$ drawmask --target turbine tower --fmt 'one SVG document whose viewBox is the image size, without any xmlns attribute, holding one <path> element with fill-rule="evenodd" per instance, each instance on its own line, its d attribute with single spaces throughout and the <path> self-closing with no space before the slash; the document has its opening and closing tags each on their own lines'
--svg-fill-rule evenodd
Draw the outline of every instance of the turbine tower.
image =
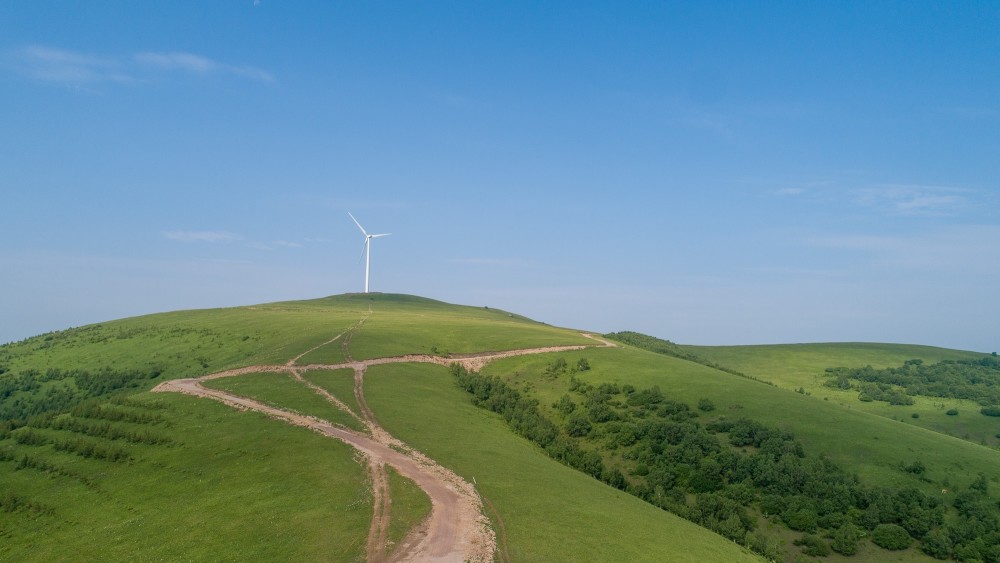
<svg viewBox="0 0 1000 563">
<path fill-rule="evenodd" d="M 348 214 L 361 231 L 365 237 L 363 252 L 365 256 L 365 287 L 364 292 L 369 294 L 370 255 L 371 239 L 390 235 L 392 233 L 376 234 L 371 234 L 367 233 L 354 216 L 349 211 Z"/>
</svg>

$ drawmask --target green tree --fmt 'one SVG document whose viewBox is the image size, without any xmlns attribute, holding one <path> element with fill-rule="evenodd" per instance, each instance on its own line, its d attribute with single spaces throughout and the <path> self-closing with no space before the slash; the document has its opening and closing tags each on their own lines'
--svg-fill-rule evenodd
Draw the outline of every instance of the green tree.
<svg viewBox="0 0 1000 563">
<path fill-rule="evenodd" d="M 818 519 L 818 515 L 814 510 L 807 508 L 803 508 L 792 511 L 788 514 L 781 517 L 792 530 L 807 532 L 815 532 L 817 527 Z"/>
<path fill-rule="evenodd" d="M 953 544 L 947 533 L 939 529 L 928 532 L 923 538 L 921 548 L 924 553 L 938 559 L 947 559 L 952 555 Z"/>
<path fill-rule="evenodd" d="M 576 405 L 568 394 L 564 394 L 559 401 L 553 404 L 553 406 L 556 410 L 564 415 L 567 415 L 573 412 L 576 407 Z"/>
<path fill-rule="evenodd" d="M 848 556 L 856 554 L 858 550 L 858 544 L 861 538 L 861 532 L 859 528 L 851 523 L 846 523 L 839 528 L 834 532 L 831 547 L 837 553 Z"/>
<path fill-rule="evenodd" d="M 573 437 L 582 437 L 586 436 L 590 433 L 592 426 L 586 414 L 581 412 L 578 412 L 571 415 L 566 425 L 566 429 L 568 434 Z"/>
<path fill-rule="evenodd" d="M 872 534 L 872 541 L 877 545 L 886 549 L 893 550 L 902 550 L 907 548 L 912 543 L 912 539 L 903 527 L 895 524 L 880 524 L 874 530 Z"/>
</svg>

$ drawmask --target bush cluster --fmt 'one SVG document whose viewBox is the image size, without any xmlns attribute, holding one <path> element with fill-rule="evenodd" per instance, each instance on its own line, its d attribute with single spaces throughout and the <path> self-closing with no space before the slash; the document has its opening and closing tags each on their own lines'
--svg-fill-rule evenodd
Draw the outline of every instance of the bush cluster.
<svg viewBox="0 0 1000 563">
<path fill-rule="evenodd" d="M 843 389 L 857 389 L 861 400 L 883 400 L 889 402 L 892 397 L 907 396 L 921 396 L 975 400 L 985 407 L 1000 407 L 1000 360 L 992 355 L 977 359 L 967 360 L 949 360 L 928 364 L 919 359 L 907 360 L 901 367 L 878 369 L 868 366 L 861 368 L 850 368 L 840 367 L 826 369 L 827 386 Z M 1000 416 L 1000 408 L 995 416 Z"/>
</svg>

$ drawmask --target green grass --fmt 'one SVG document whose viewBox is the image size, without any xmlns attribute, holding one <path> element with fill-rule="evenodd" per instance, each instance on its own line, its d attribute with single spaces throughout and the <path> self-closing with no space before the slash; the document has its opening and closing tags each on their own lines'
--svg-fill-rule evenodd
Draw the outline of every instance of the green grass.
<svg viewBox="0 0 1000 563">
<path fill-rule="evenodd" d="M 910 359 L 922 359 L 927 362 L 978 358 L 986 354 L 925 346 L 872 343 L 821 343 L 815 344 L 760 345 L 754 346 L 697 346 L 681 345 L 680 349 L 716 363 L 771 382 L 781 387 L 794 388 L 815 382 L 817 377 L 821 378 L 827 367 L 862 367 L 868 365 L 876 368 L 895 367 Z"/>
<path fill-rule="evenodd" d="M 320 300 L 220 309 L 170 312 L 124 319 L 51 333 L 0 347 L 0 365 L 5 365 L 12 371 L 28 368 L 44 370 L 50 367 L 93 369 L 108 366 L 119 368 L 160 369 L 167 378 L 194 376 L 236 367 L 261 363 L 282 363 L 346 330 L 362 316 L 363 312 L 359 305 L 347 299 L 330 298 Z"/>
<path fill-rule="evenodd" d="M 614 382 L 644 388 L 659 385 L 666 398 L 687 403 L 693 407 L 703 398 L 713 401 L 717 408 L 713 414 L 736 418 L 747 417 L 768 425 L 792 431 L 803 444 L 808 454 L 824 454 L 849 471 L 857 473 L 866 482 L 883 486 L 915 486 L 929 493 L 939 493 L 947 478 L 949 488 L 966 487 L 980 471 L 1000 483 L 1000 452 L 918 427 L 908 422 L 900 422 L 846 406 L 719 371 L 699 364 L 632 348 L 601 348 L 577 352 L 510 358 L 490 364 L 482 373 L 505 377 L 516 389 L 528 389 L 546 408 L 568 391 L 569 377 L 565 375 L 553 379 L 544 375 L 545 366 L 560 356 L 573 365 L 579 357 L 587 357 L 593 369 L 575 376 L 588 383 Z M 927 467 L 928 483 L 898 469 L 899 462 L 922 461 Z"/>
<path fill-rule="evenodd" d="M 120 369 L 161 370 L 165 378 L 190 377 L 255 364 L 281 364 L 347 330 L 371 310 L 372 314 L 362 329 L 354 335 L 350 351 L 358 359 L 417 353 L 461 353 L 563 344 L 593 344 L 573 331 L 556 328 L 495 309 L 459 306 L 407 295 L 383 294 L 347 294 L 318 299 L 229 308 L 170 312 L 123 319 L 45 334 L 0 347 L 0 364 L 15 372 L 27 368 L 44 370 L 50 367 L 92 369 L 110 366 Z M 340 340 L 307 354 L 299 363 L 340 363 L 343 359 Z"/>
<path fill-rule="evenodd" d="M 413 527 L 419 524 L 429 516 L 431 509 L 431 502 L 427 494 L 412 481 L 402 476 L 387 464 L 386 468 L 389 480 L 390 494 L 392 501 L 388 538 L 390 546 L 396 546 L 407 534 Z M 387 551 L 392 552 L 392 547 Z"/>
<path fill-rule="evenodd" d="M 303 378 L 320 387 L 332 394 L 351 408 L 354 413 L 360 415 L 361 411 L 354 394 L 354 373 L 352 369 L 342 369 L 338 370 L 317 370 L 307 371 L 302 374 Z"/>
<path fill-rule="evenodd" d="M 241 396 L 251 398 L 270 405 L 312 416 L 356 430 L 363 431 L 363 425 L 305 385 L 292 379 L 290 375 L 281 373 L 257 373 L 210 380 L 203 382 L 203 386 L 226 391 Z"/>
<path fill-rule="evenodd" d="M 756 558 L 725 539 L 551 460 L 538 447 L 511 433 L 501 418 L 472 405 L 467 394 L 456 387 L 448 370 L 440 366 L 411 364 L 374 366 L 366 373 L 366 399 L 388 431 L 476 484 L 503 520 L 510 560 L 516 561 L 750 561 Z M 495 519 L 490 508 L 486 513 Z"/>
<path fill-rule="evenodd" d="M 581 344 L 590 345 L 595 343 L 571 330 L 556 328 L 499 310 L 451 305 L 431 300 L 407 296 L 372 294 L 371 300 L 373 312 L 359 331 L 353 335 L 350 345 L 350 353 L 356 360 L 412 354 L 446 355 L 558 345 Z"/>
<path fill-rule="evenodd" d="M 997 421 L 979 414 L 979 406 L 975 401 L 955 399 L 914 397 L 915 406 L 893 406 L 883 402 L 860 402 L 857 391 L 833 389 L 825 386 L 825 369 L 831 367 L 862 367 L 868 365 L 876 368 L 897 367 L 911 359 L 921 359 L 927 362 L 979 358 L 987 354 L 923 346 L 892 344 L 846 343 L 825 344 L 804 344 L 748 346 L 680 346 L 684 351 L 693 353 L 716 363 L 771 382 L 780 387 L 795 390 L 801 388 L 816 398 L 831 401 L 845 408 L 866 412 L 967 440 L 980 445 L 1000 446 L 1000 440 L 996 435 L 1000 430 Z M 950 408 L 957 408 L 961 415 L 953 417 L 945 414 Z M 912 418 L 912 413 L 917 413 L 919 418 Z"/>
<path fill-rule="evenodd" d="M 59 467 L 61 475 L 16 468 L 16 461 L 0 461 L 0 493 L 9 489 L 53 512 L 0 512 L 0 560 L 202 560 L 235 559 L 357 560 L 362 557 L 372 509 L 364 468 L 353 461 L 353 450 L 338 442 L 254 413 L 241 413 L 208 400 L 141 393 L 136 397 L 165 404 L 163 423 L 149 426 L 173 441 L 160 445 L 125 444 L 132 461 L 109 463 L 54 450 L 52 445 L 27 446 L 0 438 L 0 446 Z M 823 369 L 835 366 L 894 366 L 913 358 L 934 361 L 975 357 L 980 354 L 936 348 L 880 344 L 820 344 L 775 346 L 681 347 L 684 351 L 775 384 L 770 386 L 694 363 L 625 347 L 511 358 L 485 368 L 539 399 L 545 409 L 566 392 L 569 375 L 549 377 L 545 365 L 562 356 L 572 365 L 585 356 L 594 368 L 576 375 L 584 381 L 630 383 L 638 387 L 659 386 L 667 397 L 694 405 L 704 397 L 716 403 L 715 416 L 747 417 L 794 432 L 810 455 L 824 454 L 871 485 L 916 486 L 930 493 L 963 488 L 983 471 L 1000 491 L 1000 451 L 976 443 L 994 446 L 999 427 L 969 402 L 919 398 L 913 407 L 857 402 L 855 393 L 824 388 Z M 357 359 L 414 353 L 455 354 L 566 344 L 594 344 L 574 331 L 552 327 L 495 309 L 456 306 L 411 296 L 356 294 L 257 306 L 148 315 L 52 333 L 0 347 L 0 365 L 14 373 L 30 368 L 159 370 L 160 378 L 139 380 L 144 389 L 166 378 L 187 377 L 253 364 L 281 364 L 349 329 L 365 316 L 368 320 L 351 339 L 350 354 Z M 499 417 L 473 406 L 443 367 L 427 365 L 384 365 L 367 370 L 367 399 L 386 429 L 477 484 L 488 503 L 486 513 L 504 525 L 510 558 L 515 561 L 594 560 L 731 560 L 751 557 L 724 539 L 554 462 L 535 446 L 512 433 Z M 357 423 L 299 382 L 280 374 L 253 374 L 211 383 L 259 400 L 357 428 Z M 425 513 L 427 498 L 410 483 L 393 474 L 393 538 L 398 538 Z M 351 370 L 306 372 L 305 376 L 356 409 Z M 344 359 L 340 339 L 305 356 L 299 363 L 338 363 Z M 929 482 L 899 470 L 899 462 L 923 461 Z M 69 380 L 44 382 L 32 393 L 46 393 L 51 386 L 75 387 Z M 954 405 L 961 413 L 955 418 L 943 413 Z M 72 433 L 46 430 L 42 434 L 64 437 Z"/>
<path fill-rule="evenodd" d="M 296 365 L 309 365 L 313 364 L 320 365 L 332 365 L 341 364 L 346 362 L 343 349 L 343 344 L 346 333 L 335 341 L 325 344 L 318 348 L 307 353 L 296 361 Z"/>
<path fill-rule="evenodd" d="M 20 453 L 27 452 L 87 476 L 95 484 L 91 488 L 74 479 L 30 469 L 14 470 L 15 462 L 0 462 L 0 489 L 13 489 L 20 495 L 53 508 L 51 516 L 0 512 L 0 527 L 3 531 L 0 559 L 10 561 L 100 560 L 105 561 L 165 560 L 362 560 L 372 510 L 365 469 L 353 461 L 353 450 L 338 441 L 249 412 L 240 412 L 209 400 L 171 394 L 139 397 L 167 407 L 153 411 L 166 419 L 154 428 L 174 440 L 171 445 L 129 445 L 134 460 L 127 463 L 106 463 L 52 451 L 50 446 L 33 447 L 14 445 L 12 440 L 0 440 L 0 448 L 13 447 Z"/>
</svg>

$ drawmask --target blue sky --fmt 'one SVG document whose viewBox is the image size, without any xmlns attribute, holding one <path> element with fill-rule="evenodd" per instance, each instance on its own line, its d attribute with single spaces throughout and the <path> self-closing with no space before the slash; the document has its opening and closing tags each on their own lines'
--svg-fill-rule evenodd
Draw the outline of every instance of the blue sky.
<svg viewBox="0 0 1000 563">
<path fill-rule="evenodd" d="M 350 210 L 370 231 L 394 233 L 373 244 L 372 289 L 508 309 L 554 324 L 598 331 L 637 330 L 684 343 L 727 344 L 827 341 L 907 342 L 988 351 L 1000 351 L 1000 8 L 995 3 L 867 2 L 285 2 L 0 2 L 0 341 L 141 313 L 316 297 L 362 290 L 361 236 L 346 214 Z"/>
</svg>

